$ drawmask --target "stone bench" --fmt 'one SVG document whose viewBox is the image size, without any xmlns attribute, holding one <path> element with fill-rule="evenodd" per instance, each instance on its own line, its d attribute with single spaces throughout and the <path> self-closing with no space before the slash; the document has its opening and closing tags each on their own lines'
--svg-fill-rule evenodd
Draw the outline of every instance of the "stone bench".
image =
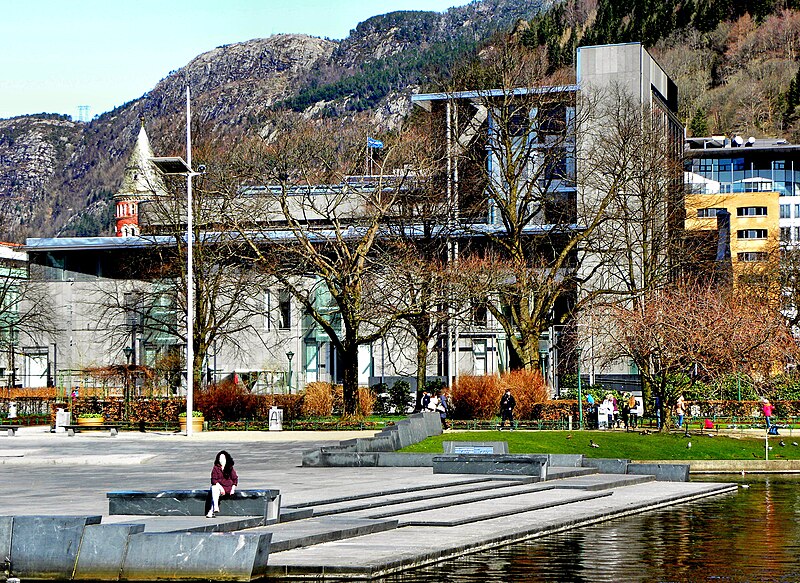
<svg viewBox="0 0 800 583">
<path fill-rule="evenodd" d="M 547 474 L 548 456 L 532 454 L 522 455 L 496 454 L 445 454 L 434 456 L 433 461 L 433 473 L 458 474 L 520 475 L 537 477 L 542 481 L 546 480 Z"/>
<path fill-rule="evenodd" d="M 109 515 L 191 516 L 202 516 L 207 513 L 210 503 L 209 488 L 189 490 L 172 490 L 148 492 L 134 491 L 116 491 L 106 493 L 109 502 Z M 272 524 L 278 522 L 280 509 L 280 490 L 248 489 L 250 490 L 238 490 L 230 496 L 223 496 L 220 500 L 220 509 L 219 516 L 264 516 L 265 524 Z"/>
<path fill-rule="evenodd" d="M 1 424 L 0 427 L 0 431 L 7 431 L 8 436 L 11 437 L 15 436 L 17 431 L 22 425 Z"/>
<path fill-rule="evenodd" d="M 83 431 L 97 430 L 104 431 L 109 431 L 112 438 L 118 434 L 120 425 L 116 424 L 104 424 L 102 425 L 65 425 L 63 426 L 66 430 L 69 436 L 74 436 L 74 434 Z"/>
</svg>

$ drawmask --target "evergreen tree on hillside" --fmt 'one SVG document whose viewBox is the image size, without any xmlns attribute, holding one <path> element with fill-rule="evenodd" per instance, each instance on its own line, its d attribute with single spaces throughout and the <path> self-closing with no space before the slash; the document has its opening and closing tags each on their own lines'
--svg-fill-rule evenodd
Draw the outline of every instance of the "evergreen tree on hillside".
<svg viewBox="0 0 800 583">
<path fill-rule="evenodd" d="M 709 132 L 706 111 L 702 108 L 698 108 L 695 113 L 689 125 L 689 131 L 693 137 L 707 136 Z"/>
</svg>

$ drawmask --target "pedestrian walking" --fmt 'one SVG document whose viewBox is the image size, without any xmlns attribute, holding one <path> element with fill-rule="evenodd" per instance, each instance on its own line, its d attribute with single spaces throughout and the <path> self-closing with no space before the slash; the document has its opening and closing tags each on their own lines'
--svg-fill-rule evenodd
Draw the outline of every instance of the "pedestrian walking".
<svg viewBox="0 0 800 583">
<path fill-rule="evenodd" d="M 448 429 L 447 416 L 449 404 L 449 398 L 448 393 L 446 389 L 442 389 L 439 395 L 439 403 L 437 409 L 438 409 L 443 430 L 444 429 Z"/>
<path fill-rule="evenodd" d="M 500 430 L 502 430 L 507 419 L 510 429 L 513 430 L 513 413 L 516 403 L 510 389 L 506 389 L 506 390 L 500 401 L 500 407 L 501 419 Z"/>
</svg>

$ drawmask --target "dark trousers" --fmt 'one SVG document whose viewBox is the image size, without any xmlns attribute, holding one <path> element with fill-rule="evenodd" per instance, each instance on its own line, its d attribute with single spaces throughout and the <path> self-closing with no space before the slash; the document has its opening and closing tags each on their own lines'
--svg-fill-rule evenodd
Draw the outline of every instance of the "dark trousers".
<svg viewBox="0 0 800 583">
<path fill-rule="evenodd" d="M 505 426 L 506 419 L 509 423 L 509 427 L 513 427 L 513 410 L 506 410 L 501 412 L 501 427 Z"/>
</svg>

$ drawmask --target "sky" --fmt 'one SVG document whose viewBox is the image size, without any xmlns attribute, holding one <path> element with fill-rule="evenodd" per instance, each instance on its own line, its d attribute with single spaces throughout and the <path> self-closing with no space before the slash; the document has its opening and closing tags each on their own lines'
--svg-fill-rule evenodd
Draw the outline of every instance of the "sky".
<svg viewBox="0 0 800 583">
<path fill-rule="evenodd" d="M 3 3 L 0 21 L 0 118 L 41 112 L 67 114 L 79 120 L 79 106 L 89 106 L 88 119 L 101 114 L 144 94 L 169 73 L 184 66 L 194 57 L 218 46 L 283 33 L 302 33 L 335 39 L 342 39 L 360 22 L 372 16 L 398 10 L 431 10 L 441 12 L 452 6 L 467 4 L 465 0 L 64 0 L 14 0 Z"/>
</svg>

